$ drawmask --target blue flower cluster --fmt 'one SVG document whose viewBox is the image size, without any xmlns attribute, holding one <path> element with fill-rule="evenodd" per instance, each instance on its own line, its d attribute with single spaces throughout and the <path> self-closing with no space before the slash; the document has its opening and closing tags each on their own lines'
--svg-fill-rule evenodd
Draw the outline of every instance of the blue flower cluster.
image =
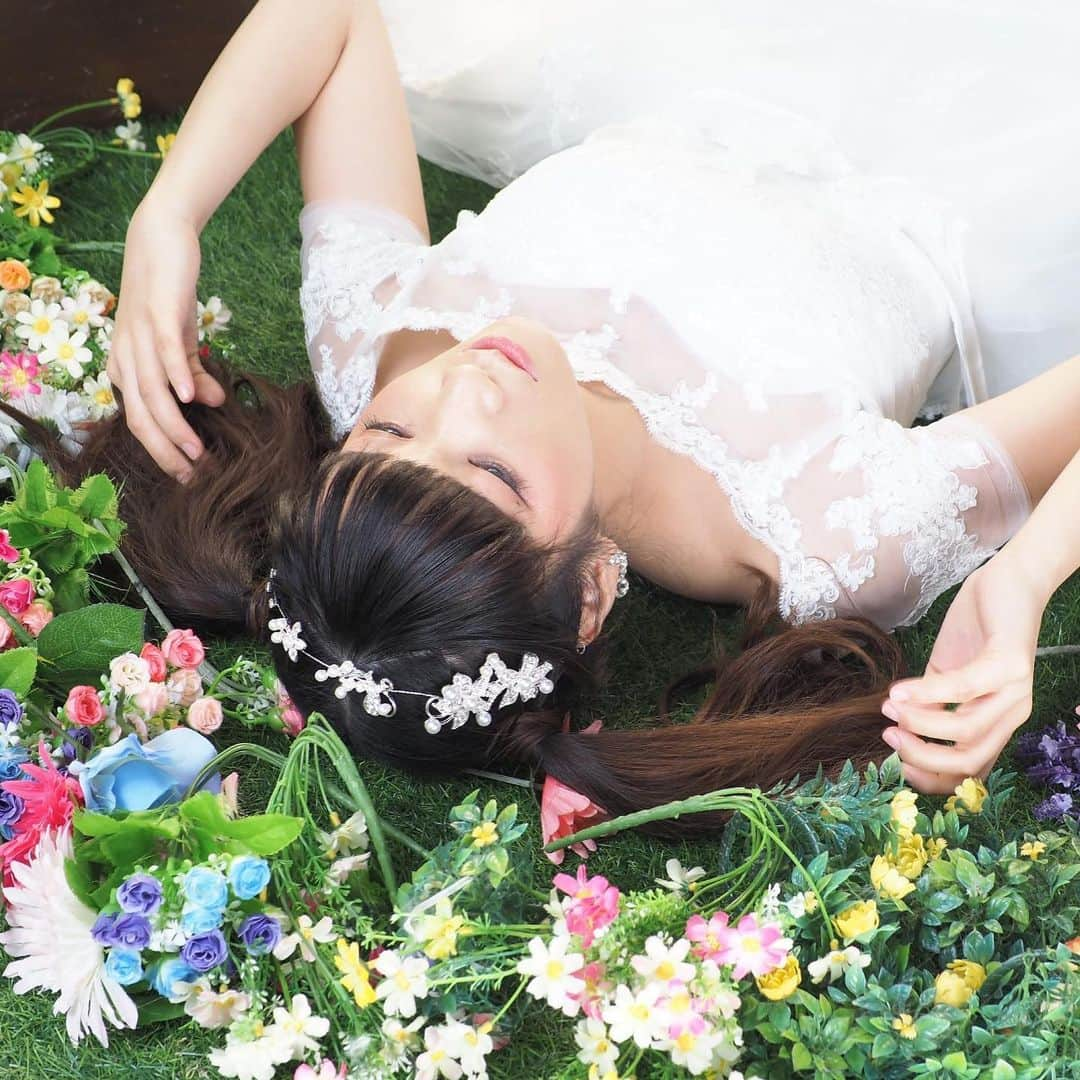
<svg viewBox="0 0 1080 1080">
<path fill-rule="evenodd" d="M 177 1001 L 179 983 L 189 982 L 229 961 L 229 948 L 222 929 L 231 895 L 242 902 L 256 898 L 270 882 L 271 870 L 266 860 L 251 855 L 233 858 L 226 875 L 208 866 L 195 866 L 182 877 L 179 890 L 184 901 L 179 922 L 187 938 L 178 957 L 166 957 L 144 970 L 142 954 L 152 938 L 151 918 L 160 908 L 165 898 L 160 880 L 149 874 L 135 874 L 124 880 L 115 893 L 120 912 L 100 914 L 92 929 L 93 938 L 108 948 L 105 971 L 124 987 L 145 979 L 160 995 Z M 257 913 L 244 919 L 236 934 L 249 955 L 260 956 L 272 951 L 282 936 L 279 922 L 271 917 Z"/>
<path fill-rule="evenodd" d="M 1026 767 L 1027 777 L 1048 786 L 1053 793 L 1034 808 L 1034 816 L 1041 821 L 1057 820 L 1067 815 L 1080 817 L 1080 730 L 1068 730 L 1062 721 L 1041 731 L 1025 733 L 1017 739 L 1016 756 Z"/>
<path fill-rule="evenodd" d="M 8 841 L 14 834 L 14 827 L 18 822 L 25 808 L 23 801 L 19 796 L 6 791 L 0 786 L 0 838 Z M 26 750 L 17 744 L 9 743 L 0 749 L 0 785 L 4 782 L 25 779 L 21 765 L 29 759 Z M 0 688 L 0 732 L 11 733 L 17 728 L 23 717 L 23 708 L 12 691 Z"/>
</svg>

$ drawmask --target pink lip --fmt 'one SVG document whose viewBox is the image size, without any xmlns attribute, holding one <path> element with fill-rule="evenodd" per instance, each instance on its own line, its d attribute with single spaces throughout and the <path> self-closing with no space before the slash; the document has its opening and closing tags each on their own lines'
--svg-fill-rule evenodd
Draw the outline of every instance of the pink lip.
<svg viewBox="0 0 1080 1080">
<path fill-rule="evenodd" d="M 513 364 L 527 374 L 535 381 L 539 381 L 533 362 L 527 351 L 521 346 L 505 336 L 487 336 L 471 343 L 469 347 L 479 350 L 484 349 L 489 349 L 497 351 Z"/>
</svg>

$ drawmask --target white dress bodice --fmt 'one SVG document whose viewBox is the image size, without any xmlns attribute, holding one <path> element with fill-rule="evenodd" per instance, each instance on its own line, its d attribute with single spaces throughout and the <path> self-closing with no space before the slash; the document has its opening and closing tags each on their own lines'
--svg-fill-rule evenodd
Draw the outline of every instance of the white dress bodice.
<svg viewBox="0 0 1080 1080">
<path fill-rule="evenodd" d="M 915 621 L 939 593 L 968 574 L 1014 532 L 1031 508 L 1014 464 L 987 431 L 957 416 L 909 430 L 932 387 L 945 408 L 955 407 L 964 373 L 965 297 L 950 264 L 947 223 L 939 208 L 905 186 L 859 178 L 787 113 L 767 111 L 738 131 L 723 96 L 705 96 L 676 115 L 657 113 L 596 130 L 582 143 L 545 158 L 497 193 L 481 213 L 460 212 L 455 230 L 428 246 L 410 221 L 385 208 L 348 200 L 311 202 L 302 210 L 302 309 L 314 375 L 338 437 L 347 434 L 370 398 L 378 360 L 388 336 L 398 330 L 446 330 L 461 341 L 505 315 L 524 315 L 542 322 L 559 338 L 579 381 L 600 381 L 631 401 L 660 445 L 690 457 L 713 477 L 741 525 L 775 554 L 780 569 L 780 613 L 791 622 L 857 613 L 890 627 Z"/>
</svg>

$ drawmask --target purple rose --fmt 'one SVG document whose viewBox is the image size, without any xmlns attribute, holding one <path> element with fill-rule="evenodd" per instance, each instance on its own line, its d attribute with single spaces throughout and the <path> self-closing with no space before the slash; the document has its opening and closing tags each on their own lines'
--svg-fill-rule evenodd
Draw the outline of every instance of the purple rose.
<svg viewBox="0 0 1080 1080">
<path fill-rule="evenodd" d="M 22 719 L 24 710 L 14 693 L 8 689 L 0 689 L 0 726 L 6 726 L 10 724 L 18 724 Z"/>
<path fill-rule="evenodd" d="M 117 890 L 117 901 L 122 909 L 126 912 L 146 916 L 153 914 L 161 904 L 163 893 L 161 883 L 151 875 L 137 874 L 126 879 Z"/>
<path fill-rule="evenodd" d="M 16 824 L 25 810 L 25 803 L 21 797 L 0 789 L 0 826 L 10 827 Z"/>
<path fill-rule="evenodd" d="M 94 939 L 104 946 L 119 947 L 140 950 L 148 946 L 151 935 L 151 927 L 147 919 L 140 914 L 122 913 L 100 915 L 93 925 L 91 932 Z"/>
<path fill-rule="evenodd" d="M 191 967 L 202 974 L 220 965 L 227 958 L 228 952 L 225 940 L 219 929 L 215 929 L 190 938 L 183 947 L 180 954 L 181 959 Z"/>
<path fill-rule="evenodd" d="M 269 953 L 278 943 L 281 937 L 281 928 L 277 920 L 266 915 L 256 914 L 245 919 L 238 931 L 238 936 L 250 955 L 257 956 Z"/>
</svg>

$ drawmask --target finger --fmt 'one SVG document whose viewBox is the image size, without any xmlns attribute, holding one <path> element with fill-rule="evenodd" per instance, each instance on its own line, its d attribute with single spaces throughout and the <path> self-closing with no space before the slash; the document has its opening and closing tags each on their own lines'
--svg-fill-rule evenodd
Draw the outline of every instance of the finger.
<svg viewBox="0 0 1080 1080">
<path fill-rule="evenodd" d="M 882 707 L 883 713 L 905 730 L 922 737 L 958 742 L 974 742 L 984 736 L 998 721 L 1001 717 L 1012 710 L 1016 703 L 1015 695 L 1000 691 L 967 703 L 953 712 L 943 708 L 887 702 Z"/>
<path fill-rule="evenodd" d="M 926 742 L 918 736 L 898 727 L 890 727 L 882 733 L 883 740 L 897 751 L 903 763 L 928 771 L 946 774 L 974 775 L 985 762 L 977 747 L 966 745 L 951 747 Z"/>
<path fill-rule="evenodd" d="M 124 410 L 127 426 L 161 469 L 180 480 L 184 481 L 189 478 L 192 470 L 191 464 L 169 439 L 155 422 L 138 393 L 137 386 L 133 386 L 123 397 Z"/>
<path fill-rule="evenodd" d="M 195 431 L 184 418 L 164 376 L 162 369 L 156 365 L 154 355 L 144 353 L 136 369 L 140 396 L 158 429 L 176 446 L 182 449 L 187 456 L 194 460 L 203 451 L 201 441 Z M 149 347 L 150 343 L 145 336 L 142 340 L 144 349 Z"/>
<path fill-rule="evenodd" d="M 904 777 L 908 784 L 922 793 L 930 795 L 951 795 L 964 778 L 959 778 L 926 770 L 904 763 L 902 769 Z"/>
<path fill-rule="evenodd" d="M 930 669 L 920 678 L 904 680 L 894 683 L 890 689 L 890 698 L 897 703 L 912 702 L 922 704 L 947 703 L 962 703 L 998 690 L 1005 680 L 1002 675 L 1001 657 L 984 653 L 968 664 L 948 672 L 938 672 Z"/>
<path fill-rule="evenodd" d="M 163 367 L 170 383 L 179 399 L 184 402 L 190 402 L 195 394 L 188 351 L 179 331 L 167 326 L 155 326 L 153 340 L 156 356 Z"/>
<path fill-rule="evenodd" d="M 195 387 L 194 400 L 206 405 L 214 407 L 219 406 L 224 403 L 226 396 L 224 389 L 215 377 L 206 371 L 196 353 L 191 362 L 191 369 Z"/>
</svg>

